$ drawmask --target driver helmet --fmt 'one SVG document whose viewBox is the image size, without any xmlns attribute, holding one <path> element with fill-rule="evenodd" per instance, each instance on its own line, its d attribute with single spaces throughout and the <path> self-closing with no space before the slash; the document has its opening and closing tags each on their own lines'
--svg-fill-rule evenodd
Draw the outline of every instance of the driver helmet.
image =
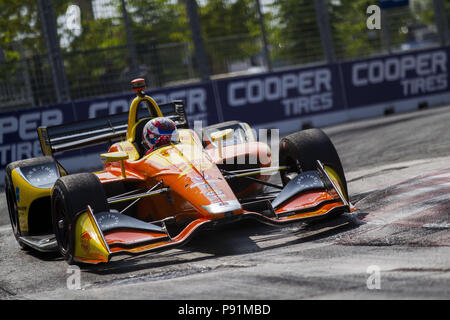
<svg viewBox="0 0 450 320">
<path fill-rule="evenodd" d="M 143 132 L 143 141 L 144 145 L 148 148 L 147 154 L 152 151 L 160 147 L 171 144 L 170 142 L 178 142 L 178 132 L 175 123 L 171 119 L 164 117 L 160 117 L 149 120 L 144 127 Z"/>
</svg>

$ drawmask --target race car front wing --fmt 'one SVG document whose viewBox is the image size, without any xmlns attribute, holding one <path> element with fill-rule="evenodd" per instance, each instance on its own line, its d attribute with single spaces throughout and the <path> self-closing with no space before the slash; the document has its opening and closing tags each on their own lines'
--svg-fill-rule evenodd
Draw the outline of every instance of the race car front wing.
<svg viewBox="0 0 450 320">
<path fill-rule="evenodd" d="M 78 214 L 73 224 L 72 233 L 74 248 L 74 261 L 91 264 L 106 263 L 116 256 L 127 255 L 136 255 L 170 249 L 184 245 L 198 231 L 205 228 L 249 218 L 271 225 L 282 225 L 314 219 L 320 219 L 345 212 L 349 212 L 354 209 L 345 197 L 338 183 L 332 178 L 330 169 L 318 162 L 317 171 L 309 171 L 301 173 L 286 186 L 274 200 L 268 202 L 268 209 L 263 212 L 257 212 L 243 209 L 238 213 L 231 213 L 223 218 L 215 220 L 203 219 L 196 219 L 189 223 L 180 233 L 173 237 L 169 233 L 166 227 L 166 220 L 148 223 L 125 215 L 115 211 L 94 213 L 90 207 Z"/>
</svg>

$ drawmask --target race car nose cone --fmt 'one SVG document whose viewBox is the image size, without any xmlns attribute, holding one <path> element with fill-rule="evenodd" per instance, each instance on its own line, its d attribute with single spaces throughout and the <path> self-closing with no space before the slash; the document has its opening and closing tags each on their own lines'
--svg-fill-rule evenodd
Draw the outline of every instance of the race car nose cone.
<svg viewBox="0 0 450 320">
<path fill-rule="evenodd" d="M 202 205 L 203 208 L 210 213 L 214 214 L 230 212 L 241 209 L 241 207 L 240 203 L 236 200 L 230 200 L 232 201 L 227 201 L 223 203 L 215 203 L 208 205 Z"/>
</svg>

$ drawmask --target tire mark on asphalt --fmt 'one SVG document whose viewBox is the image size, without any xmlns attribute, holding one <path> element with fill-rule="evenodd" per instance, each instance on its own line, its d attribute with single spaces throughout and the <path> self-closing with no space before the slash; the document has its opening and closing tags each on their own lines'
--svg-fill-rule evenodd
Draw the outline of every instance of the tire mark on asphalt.
<svg viewBox="0 0 450 320">
<path fill-rule="evenodd" d="M 396 222 L 405 222 L 409 219 L 413 220 L 420 216 L 448 221 L 449 215 L 445 213 L 446 205 L 450 200 L 450 170 L 444 169 L 435 172 L 422 177 L 413 178 L 404 182 L 376 192 L 359 201 L 357 204 L 360 208 L 360 220 L 372 224 L 388 224 Z M 430 223 L 436 222 L 434 221 L 423 221 Z"/>
<path fill-rule="evenodd" d="M 12 291 L 5 288 L 4 285 L 5 284 L 0 284 L 0 291 L 4 292 L 5 293 L 9 296 L 13 296 L 12 297 L 16 296 L 16 293 Z M 0 293 L 0 297 L 2 296 Z"/>
<path fill-rule="evenodd" d="M 397 269 L 385 270 L 388 272 L 436 272 L 443 273 L 450 272 L 450 268 L 395 268 Z"/>
<path fill-rule="evenodd" d="M 388 168 L 371 173 L 364 175 L 356 177 L 352 179 L 347 180 L 348 184 L 349 183 L 372 177 L 379 176 L 377 175 L 385 174 L 388 172 L 395 171 L 408 168 L 408 166 L 402 166 L 398 167 Z"/>
</svg>

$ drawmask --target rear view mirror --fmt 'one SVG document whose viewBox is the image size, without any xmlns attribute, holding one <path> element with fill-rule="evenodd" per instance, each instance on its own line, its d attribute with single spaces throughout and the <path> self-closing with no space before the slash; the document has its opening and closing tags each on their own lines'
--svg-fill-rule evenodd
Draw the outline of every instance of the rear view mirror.
<svg viewBox="0 0 450 320">
<path fill-rule="evenodd" d="M 108 163 L 120 161 L 121 171 L 123 179 L 127 177 L 126 176 L 124 164 L 124 160 L 127 160 L 129 157 L 128 153 L 118 151 L 120 152 L 113 152 L 101 154 L 100 156 L 102 160 L 105 164 Z"/>
<path fill-rule="evenodd" d="M 217 142 L 218 146 L 219 157 L 222 158 L 222 152 L 223 144 L 223 140 L 229 139 L 229 138 L 233 137 L 233 130 L 231 129 L 226 129 L 211 134 L 211 141 L 213 142 Z"/>
</svg>

